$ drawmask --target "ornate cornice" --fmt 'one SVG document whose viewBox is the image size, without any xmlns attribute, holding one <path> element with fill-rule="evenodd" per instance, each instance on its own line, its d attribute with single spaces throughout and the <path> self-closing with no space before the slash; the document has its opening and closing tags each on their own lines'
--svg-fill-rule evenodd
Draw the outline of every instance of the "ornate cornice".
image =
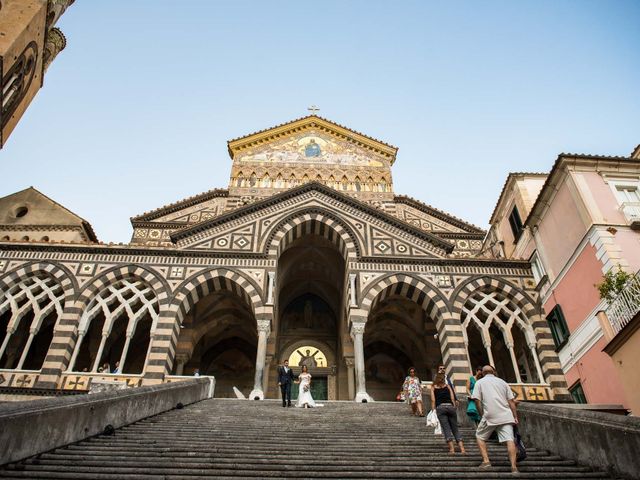
<svg viewBox="0 0 640 480">
<path fill-rule="evenodd" d="M 479 240 L 483 240 L 486 234 L 484 233 L 471 233 L 463 232 L 459 233 L 451 232 L 433 232 L 433 234 L 445 239 L 458 239 Z"/>
<path fill-rule="evenodd" d="M 431 243 L 449 253 L 453 251 L 454 245 L 433 234 L 418 228 L 396 217 L 386 213 L 354 198 L 322 184 L 314 181 L 268 197 L 226 213 L 214 218 L 170 234 L 171 241 L 175 242 L 206 230 L 223 223 L 237 219 L 243 216 L 274 205 L 311 190 L 316 190 L 332 198 L 337 199 L 353 207 L 358 208 L 379 219 L 393 226 Z"/>
<path fill-rule="evenodd" d="M 411 206 L 425 213 L 471 233 L 479 233 L 484 235 L 486 232 L 482 229 L 476 226 L 443 211 L 435 208 L 411 197 L 403 195 L 396 195 L 394 198 L 394 202 L 401 203 Z"/>
<path fill-rule="evenodd" d="M 130 219 L 132 223 L 136 222 L 149 221 L 160 217 L 195 205 L 217 197 L 228 197 L 229 193 L 227 189 L 213 189 L 178 201 L 141 214 Z"/>
<path fill-rule="evenodd" d="M 234 158 L 236 153 L 242 150 L 292 133 L 310 128 L 318 128 L 342 139 L 366 149 L 373 151 L 387 158 L 392 165 L 395 160 L 398 148 L 318 116 L 310 115 L 282 124 L 241 137 L 234 139 L 228 141 L 228 149 L 230 157 Z"/>
<path fill-rule="evenodd" d="M 245 259 L 264 260 L 269 258 L 263 253 L 229 252 L 194 250 L 180 250 L 173 248 L 149 247 L 131 246 L 133 247 L 97 245 L 37 244 L 10 242 L 0 243 L 0 251 L 39 252 L 89 254 L 97 254 L 119 256 L 125 255 L 136 256 L 155 256 L 162 257 Z M 422 259 L 401 257 L 379 257 L 367 256 L 355 260 L 356 263 L 375 264 L 420 265 L 471 267 L 500 268 L 512 268 L 530 270 L 532 265 L 526 260 L 511 260 L 468 258 L 426 258 Z M 110 261 L 104 258 L 100 261 Z"/>
</svg>

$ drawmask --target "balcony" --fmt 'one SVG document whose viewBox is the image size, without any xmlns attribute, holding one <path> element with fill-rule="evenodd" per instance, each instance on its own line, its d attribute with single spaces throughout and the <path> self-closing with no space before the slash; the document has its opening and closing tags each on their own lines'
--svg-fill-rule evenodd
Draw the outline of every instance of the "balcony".
<svg viewBox="0 0 640 480">
<path fill-rule="evenodd" d="M 617 335 L 640 311 L 640 272 L 637 272 L 627 283 L 624 288 L 615 298 L 610 304 L 606 311 L 606 315 L 611 325 L 613 331 L 613 335 Z M 639 204 L 637 218 L 636 222 L 640 225 L 640 202 Z"/>
<path fill-rule="evenodd" d="M 640 202 L 623 202 L 619 209 L 624 215 L 632 230 L 640 230 Z"/>
</svg>

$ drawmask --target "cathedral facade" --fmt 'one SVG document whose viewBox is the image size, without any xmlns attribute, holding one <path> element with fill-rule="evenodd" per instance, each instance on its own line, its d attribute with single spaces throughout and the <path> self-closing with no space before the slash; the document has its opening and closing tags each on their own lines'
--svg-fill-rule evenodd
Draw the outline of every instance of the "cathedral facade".
<svg viewBox="0 0 640 480">
<path fill-rule="evenodd" d="M 98 379 L 120 380 L 131 386 L 171 381 L 196 373 L 216 376 L 216 396 L 234 396 L 233 386 L 252 399 L 277 398 L 276 366 L 287 359 L 294 368 L 309 366 L 318 398 L 361 401 L 394 400 L 409 367 L 416 366 L 420 379 L 430 380 L 438 364 L 444 363 L 458 390 L 463 391 L 466 380 L 475 365 L 492 363 L 523 400 L 563 399 L 568 393 L 549 328 L 542 315 L 529 262 L 487 258 L 482 250 L 485 231 L 424 203 L 394 192 L 391 171 L 397 148 L 317 116 L 313 115 L 227 142 L 232 162 L 229 187 L 206 192 L 131 218 L 134 234 L 128 245 L 99 244 L 89 223 L 32 188 L 0 199 L 0 387 L 85 391 Z"/>
</svg>

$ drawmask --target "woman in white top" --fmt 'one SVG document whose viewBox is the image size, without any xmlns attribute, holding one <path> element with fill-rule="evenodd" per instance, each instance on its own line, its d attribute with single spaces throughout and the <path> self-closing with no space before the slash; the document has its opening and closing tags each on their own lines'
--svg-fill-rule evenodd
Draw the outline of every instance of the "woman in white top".
<svg viewBox="0 0 640 480">
<path fill-rule="evenodd" d="M 308 372 L 308 368 L 306 365 L 302 367 L 302 372 L 299 376 L 298 381 L 295 382 L 299 384 L 299 393 L 298 398 L 296 403 L 296 407 L 312 408 L 317 406 L 311 394 L 310 388 L 312 376 Z"/>
</svg>

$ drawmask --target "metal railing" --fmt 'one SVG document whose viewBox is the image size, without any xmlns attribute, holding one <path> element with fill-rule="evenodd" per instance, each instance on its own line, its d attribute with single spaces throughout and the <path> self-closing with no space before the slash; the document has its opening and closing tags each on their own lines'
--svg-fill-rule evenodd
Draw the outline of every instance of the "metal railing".
<svg viewBox="0 0 640 480">
<path fill-rule="evenodd" d="M 609 305 L 606 311 L 607 316 L 615 334 L 619 333 L 640 311 L 640 270 L 628 281 L 624 288 Z"/>
</svg>

